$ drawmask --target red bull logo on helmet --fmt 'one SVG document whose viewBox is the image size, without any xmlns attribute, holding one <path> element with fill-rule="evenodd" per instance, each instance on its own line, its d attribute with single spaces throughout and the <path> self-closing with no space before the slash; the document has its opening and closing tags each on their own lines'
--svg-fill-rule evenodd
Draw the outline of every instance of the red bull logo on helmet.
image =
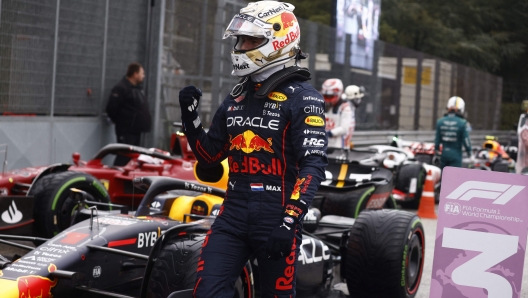
<svg viewBox="0 0 528 298">
<path fill-rule="evenodd" d="M 283 26 L 284 29 L 294 26 L 294 23 L 298 22 L 294 14 L 289 12 L 285 12 L 281 14 L 281 19 Z"/>
<path fill-rule="evenodd" d="M 250 153 L 254 151 L 259 151 L 263 150 L 274 154 L 272 147 L 272 138 L 265 139 L 255 134 L 252 131 L 248 130 L 234 137 L 230 136 L 230 150 L 240 150 L 246 153 Z"/>
<path fill-rule="evenodd" d="M 299 38 L 300 34 L 300 30 L 298 27 L 296 31 L 289 32 L 288 34 L 287 34 L 285 39 L 281 41 L 276 40 L 272 42 L 273 48 L 274 46 L 274 51 L 276 51 L 280 49 L 285 47 L 298 38 Z"/>
</svg>

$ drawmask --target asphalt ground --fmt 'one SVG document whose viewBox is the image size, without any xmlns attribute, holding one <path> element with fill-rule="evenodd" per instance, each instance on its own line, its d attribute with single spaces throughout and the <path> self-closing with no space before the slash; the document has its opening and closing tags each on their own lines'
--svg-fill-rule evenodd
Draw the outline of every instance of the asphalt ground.
<svg viewBox="0 0 528 298">
<path fill-rule="evenodd" d="M 426 242 L 425 255 L 424 270 L 420 286 L 415 298 L 429 298 L 432 269 L 434 253 L 434 244 L 436 236 L 437 220 L 435 219 L 430 219 L 422 218 L 422 222 L 424 227 Z M 15 254 L 22 255 L 26 253 L 27 251 L 23 249 L 10 247 L 0 243 L 0 255 L 10 258 Z M 528 278 L 523 278 L 521 297 L 528 297 Z M 332 292 L 334 293 L 328 297 L 331 298 L 341 298 L 348 297 L 337 292 Z M 524 263 L 524 276 L 526 276 L 528 269 L 528 256 Z M 34 245 L 30 242 L 18 242 L 30 246 Z M 337 283 L 340 281 L 336 279 L 335 282 Z M 339 272 L 335 272 L 338 277 Z M 406 210 L 408 211 L 415 212 L 412 210 Z"/>
</svg>

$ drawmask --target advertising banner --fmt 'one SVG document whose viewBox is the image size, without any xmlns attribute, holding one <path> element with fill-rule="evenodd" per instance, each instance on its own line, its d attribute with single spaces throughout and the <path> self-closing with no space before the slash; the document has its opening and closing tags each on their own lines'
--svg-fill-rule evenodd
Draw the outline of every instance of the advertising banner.
<svg viewBox="0 0 528 298">
<path fill-rule="evenodd" d="M 528 218 L 528 176 L 497 172 L 446 167 L 443 171 L 436 236 L 430 295 L 431 298 L 460 298 L 464 297 L 479 298 L 520 298 L 527 236 Z"/>
<path fill-rule="evenodd" d="M 346 50 L 345 38 L 348 33 L 351 37 L 350 54 L 350 65 L 357 68 L 372 69 L 374 53 L 374 42 L 379 38 L 379 21 L 381 10 L 381 0 L 336 0 L 336 49 L 335 58 L 337 63 L 344 63 Z"/>
</svg>

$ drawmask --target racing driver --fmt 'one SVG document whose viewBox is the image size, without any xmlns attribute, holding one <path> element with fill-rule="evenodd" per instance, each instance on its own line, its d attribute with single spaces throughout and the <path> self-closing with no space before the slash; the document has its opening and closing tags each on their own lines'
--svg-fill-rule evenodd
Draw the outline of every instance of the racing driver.
<svg viewBox="0 0 528 298">
<path fill-rule="evenodd" d="M 229 177 L 227 193 L 222 207 L 204 243 L 198 266 L 194 297 L 232 298 L 234 294 L 234 285 L 246 262 L 252 257 L 256 258 L 260 277 L 261 297 L 295 297 L 297 259 L 302 235 L 302 220 L 325 174 L 327 138 L 325 133 L 324 102 L 322 97 L 307 81 L 310 75 L 307 69 L 296 65 L 304 56 L 299 47 L 300 33 L 299 23 L 293 13 L 294 5 L 273 1 L 260 1 L 251 3 L 234 16 L 223 37 L 237 40 L 231 55 L 233 69 L 232 74 L 241 78 L 239 82 L 221 104 L 214 116 L 209 131 L 205 132 L 197 112 L 201 91 L 193 86 L 182 88 L 179 96 L 185 133 L 200 164 L 206 167 L 216 165 L 227 157 L 229 166 Z M 295 59 L 295 66 L 285 67 L 286 63 Z"/>
<path fill-rule="evenodd" d="M 446 166 L 462 167 L 462 149 L 465 149 L 469 157 L 472 157 L 471 144 L 467 129 L 467 122 L 464 118 L 463 113 L 464 115 L 465 101 L 460 97 L 454 96 L 449 99 L 447 105 L 447 113 L 437 121 L 435 143 L 435 152 L 440 152 L 440 146 L 442 146 L 441 157 L 441 166 L 442 170 Z"/>
</svg>

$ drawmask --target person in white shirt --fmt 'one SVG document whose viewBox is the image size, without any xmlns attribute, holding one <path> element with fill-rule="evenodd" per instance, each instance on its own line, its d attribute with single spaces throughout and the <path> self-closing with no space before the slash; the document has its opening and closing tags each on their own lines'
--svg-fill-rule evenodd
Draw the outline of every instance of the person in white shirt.
<svg viewBox="0 0 528 298">
<path fill-rule="evenodd" d="M 336 78 L 332 78 L 327 80 L 323 83 L 321 93 L 324 97 L 325 103 L 326 132 L 328 139 L 328 148 L 335 148 L 348 149 L 352 134 L 353 128 L 353 123 L 352 123 L 354 115 L 350 103 L 344 99 L 343 92 L 343 84 L 341 80 Z"/>
</svg>

